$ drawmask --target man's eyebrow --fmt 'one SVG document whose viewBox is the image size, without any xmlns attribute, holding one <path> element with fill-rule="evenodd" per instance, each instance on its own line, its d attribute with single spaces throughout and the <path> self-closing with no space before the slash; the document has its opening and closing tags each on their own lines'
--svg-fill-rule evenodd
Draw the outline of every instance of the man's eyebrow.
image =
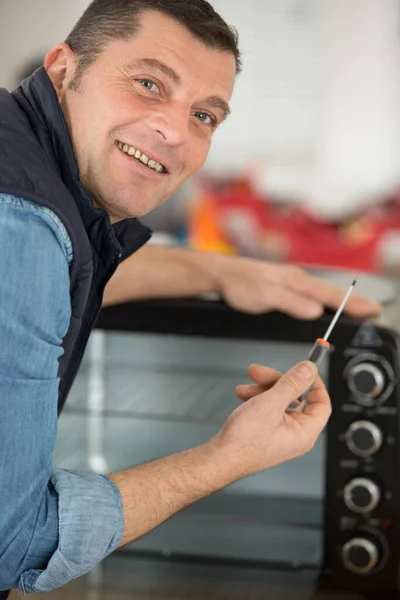
<svg viewBox="0 0 400 600">
<path fill-rule="evenodd" d="M 212 96 L 205 99 L 205 103 L 209 104 L 212 107 L 221 109 L 223 112 L 223 120 L 224 120 L 231 114 L 231 110 L 227 102 L 220 97 L 218 96 Z"/>
<path fill-rule="evenodd" d="M 181 79 L 174 69 L 173 69 L 161 61 L 157 59 L 151 58 L 141 58 L 131 62 L 127 65 L 127 69 L 131 70 L 136 68 L 147 67 L 157 70 L 161 71 L 165 76 L 172 80 L 177 84 L 181 84 Z"/>
<path fill-rule="evenodd" d="M 126 67 L 129 70 L 145 67 L 161 71 L 166 76 L 177 84 L 181 84 L 181 78 L 176 72 L 176 71 L 160 60 L 153 58 L 141 58 L 129 63 Z M 210 96 L 203 101 L 212 107 L 221 109 L 223 113 L 223 121 L 227 118 L 231 112 L 231 110 L 227 102 L 218 96 Z"/>
</svg>

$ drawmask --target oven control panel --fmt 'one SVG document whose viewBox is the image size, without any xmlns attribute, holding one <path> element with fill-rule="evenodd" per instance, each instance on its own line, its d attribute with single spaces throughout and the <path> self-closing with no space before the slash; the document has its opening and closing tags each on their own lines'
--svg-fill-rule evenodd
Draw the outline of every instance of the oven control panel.
<svg viewBox="0 0 400 600">
<path fill-rule="evenodd" d="M 371 421 L 365 420 L 358 420 L 352 422 L 348 427 L 345 433 L 345 438 L 348 449 L 355 455 L 361 457 L 371 457 L 379 451 L 383 442 L 383 432 L 376 424 Z"/>
<path fill-rule="evenodd" d="M 395 375 L 392 367 L 388 360 L 383 357 L 373 353 L 363 353 L 354 357 L 347 365 L 344 373 L 348 388 L 353 400 L 357 403 L 363 406 L 374 406 L 382 404 L 389 398 L 393 391 L 395 384 Z"/>
<path fill-rule="evenodd" d="M 399 363 L 397 346 L 383 345 L 379 348 L 358 349 L 349 347 L 339 356 L 332 358 L 330 369 L 330 393 L 333 405 L 332 416 L 328 426 L 327 449 L 325 539 L 325 554 L 322 578 L 327 580 L 331 587 L 362 592 L 380 592 L 383 598 L 397 588 L 397 574 L 400 562 L 400 469 L 398 453 L 399 437 L 399 391 L 396 359 Z"/>
</svg>

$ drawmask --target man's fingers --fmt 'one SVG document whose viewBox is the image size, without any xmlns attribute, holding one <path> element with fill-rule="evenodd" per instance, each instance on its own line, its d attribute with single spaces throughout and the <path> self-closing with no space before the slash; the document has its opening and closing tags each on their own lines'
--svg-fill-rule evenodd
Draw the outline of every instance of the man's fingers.
<svg viewBox="0 0 400 600">
<path fill-rule="evenodd" d="M 316 437 L 326 425 L 332 412 L 331 400 L 324 384 L 319 376 L 317 376 L 312 389 L 307 397 L 307 403 L 302 412 L 297 412 L 291 413 L 291 416 L 304 426 L 310 434 Z"/>
<path fill-rule="evenodd" d="M 279 286 L 275 286 L 271 291 L 268 297 L 269 310 L 278 310 L 287 314 L 295 318 L 304 319 L 314 319 L 322 315 L 324 309 L 322 303 L 316 299 L 312 298 L 310 294 L 300 294 L 289 287 Z"/>
<path fill-rule="evenodd" d="M 254 397 L 258 396 L 267 391 L 272 392 L 279 398 L 280 410 L 285 410 L 290 403 L 312 387 L 307 397 L 308 403 L 302 412 L 290 413 L 292 417 L 302 424 L 312 436 L 316 437 L 325 426 L 331 414 L 331 401 L 325 386 L 318 374 L 316 366 L 308 360 L 294 367 L 283 375 L 278 371 L 271 368 L 259 365 L 250 365 L 248 372 L 249 376 L 256 383 L 236 386 L 235 392 L 238 398 L 245 402 Z M 299 376 L 298 367 L 305 365 L 310 369 L 311 377 L 305 380 Z M 269 400 L 273 402 L 274 395 Z"/>
<path fill-rule="evenodd" d="M 297 399 L 310 388 L 317 378 L 318 372 L 316 365 L 310 361 L 303 361 L 293 367 L 279 378 L 274 386 L 268 392 L 272 399 L 281 410 L 285 410 L 289 404 Z"/>
<path fill-rule="evenodd" d="M 309 274 L 302 270 L 295 267 L 291 267 L 291 275 L 288 279 L 288 287 L 293 290 L 297 291 L 334 310 L 337 309 L 345 296 L 346 290 L 342 289 L 327 281 Z M 352 316 L 367 316 L 379 313 L 381 309 L 380 304 L 372 300 L 359 295 L 354 291 L 349 298 L 343 311 Z"/>
<path fill-rule="evenodd" d="M 241 400 L 245 402 L 251 398 L 258 395 L 267 389 L 266 387 L 255 384 L 250 384 L 246 385 L 240 385 L 236 386 L 235 391 L 236 396 Z"/>
<path fill-rule="evenodd" d="M 377 314 L 382 310 L 382 306 L 378 303 L 372 300 L 366 298 L 356 293 L 352 293 L 345 305 L 344 311 L 347 315 L 357 317 L 367 316 L 371 316 Z M 336 303 L 330 307 L 336 310 L 340 304 L 341 301 Z M 343 299 L 345 293 L 344 291 L 342 299 Z"/>
<path fill-rule="evenodd" d="M 246 401 L 253 397 L 258 395 L 264 391 L 271 388 L 282 375 L 280 372 L 268 367 L 254 364 L 249 367 L 248 371 L 249 377 L 256 383 L 252 384 L 237 385 L 235 389 L 235 393 L 240 400 Z"/>
<path fill-rule="evenodd" d="M 249 377 L 251 378 L 253 382 L 258 384 L 262 386 L 265 386 L 276 383 L 280 376 L 281 378 L 282 373 L 270 367 L 265 366 L 256 364 L 254 364 L 249 367 L 248 372 Z"/>
</svg>

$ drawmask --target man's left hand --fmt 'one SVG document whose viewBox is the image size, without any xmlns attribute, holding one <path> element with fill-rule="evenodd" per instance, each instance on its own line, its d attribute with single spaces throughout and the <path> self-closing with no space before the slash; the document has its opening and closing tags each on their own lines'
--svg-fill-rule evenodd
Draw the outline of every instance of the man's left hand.
<svg viewBox="0 0 400 600">
<path fill-rule="evenodd" d="M 238 310 L 255 314 L 274 310 L 278 310 L 299 319 L 311 319 L 316 318 L 322 314 L 325 307 L 336 310 L 342 301 L 346 291 L 321 278 L 311 275 L 298 267 L 290 265 L 276 264 L 254 259 L 224 256 L 218 271 L 218 279 L 220 292 L 226 302 L 232 307 Z M 362 318 L 379 313 L 381 306 L 377 303 L 353 292 L 346 304 L 344 312 L 351 316 Z M 349 285 L 353 276 L 349 273 Z"/>
</svg>

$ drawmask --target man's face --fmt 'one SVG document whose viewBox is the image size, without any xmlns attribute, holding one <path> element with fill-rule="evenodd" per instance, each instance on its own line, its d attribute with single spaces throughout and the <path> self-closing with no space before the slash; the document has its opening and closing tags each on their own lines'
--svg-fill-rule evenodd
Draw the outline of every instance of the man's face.
<svg viewBox="0 0 400 600">
<path fill-rule="evenodd" d="M 195 38 L 180 24 L 160 13 L 152 11 L 142 14 L 140 32 L 128 41 L 111 41 L 99 57 L 84 73 L 78 91 L 67 89 L 74 72 L 68 65 L 75 61 L 66 60 L 61 91 L 57 90 L 62 108 L 69 126 L 82 182 L 93 195 L 98 206 L 106 209 L 113 221 L 127 217 L 143 215 L 166 200 L 196 171 L 205 163 L 214 131 L 222 121 L 233 90 L 236 66 L 233 54 L 209 48 Z M 146 165 L 146 157 L 153 161 Z"/>
</svg>

